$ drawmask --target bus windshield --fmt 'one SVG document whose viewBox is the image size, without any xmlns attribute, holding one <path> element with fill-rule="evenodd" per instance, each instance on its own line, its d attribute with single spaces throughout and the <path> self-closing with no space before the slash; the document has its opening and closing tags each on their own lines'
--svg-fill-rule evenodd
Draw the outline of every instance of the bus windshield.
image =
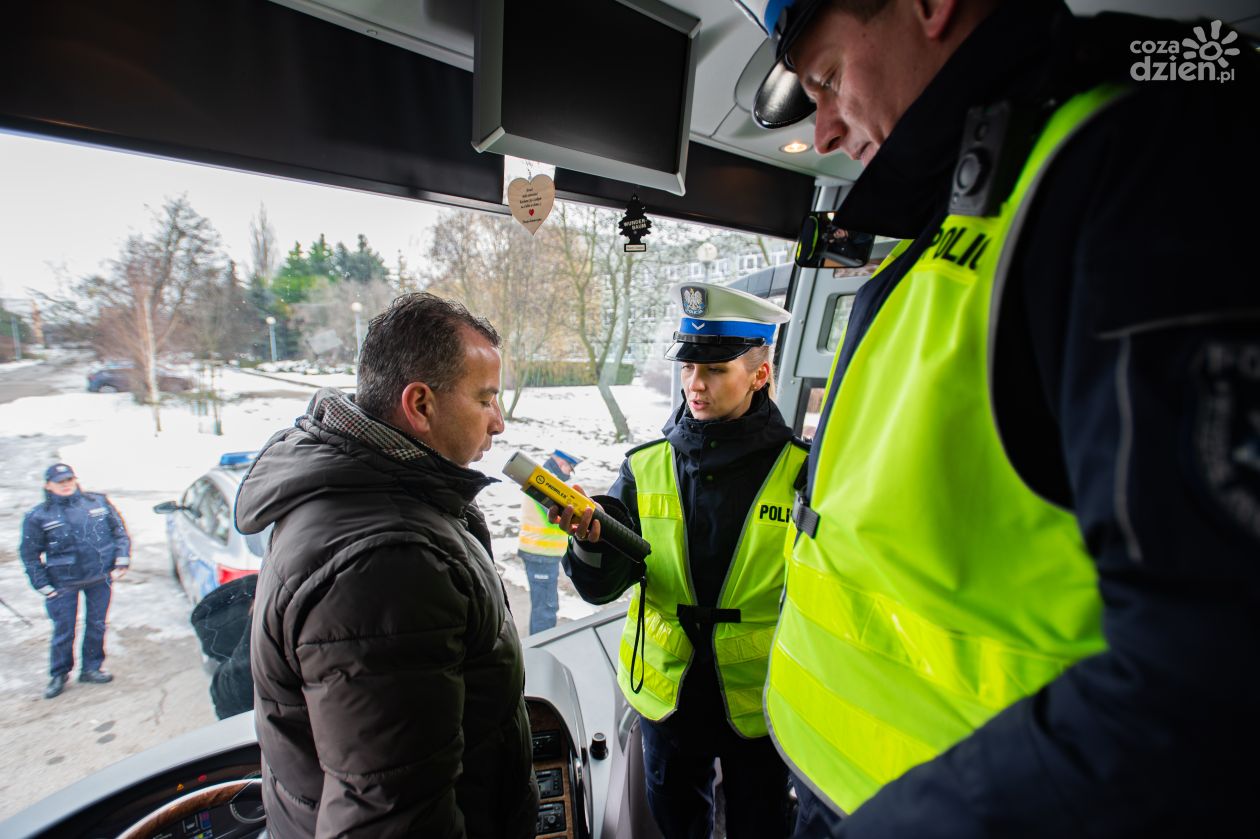
<svg viewBox="0 0 1260 839">
<path fill-rule="evenodd" d="M 372 319 L 398 295 L 423 290 L 458 300 L 493 323 L 502 337 L 504 433 L 477 468 L 494 477 L 516 449 L 541 462 L 556 447 L 582 459 L 574 478 L 591 492 L 607 490 L 627 448 L 656 437 L 671 411 L 672 364 L 662 358 L 680 316 L 666 291 L 681 281 L 734 282 L 790 261 L 791 242 L 657 217 L 643 253 L 626 253 L 615 210 L 561 200 L 533 234 L 509 215 L 434 205 L 12 134 L 0 134 L 0 226 L 10 233 L 11 261 L 1 274 L 5 340 L 0 346 L 0 442 L 5 449 L 4 531 L 18 534 L 25 514 L 45 501 L 43 470 L 57 461 L 72 466 L 82 492 L 103 494 L 119 512 L 130 539 L 131 569 L 113 584 L 104 647 L 111 684 L 69 683 L 60 696 L 44 701 L 52 624 L 19 559 L 15 538 L 0 546 L 0 596 L 5 604 L 0 717 L 9 728 L 9 759 L 0 775 L 0 819 L 118 760 L 216 721 L 208 685 L 215 658 L 190 621 L 195 606 L 218 587 L 259 569 L 266 535 L 241 536 L 232 525 L 231 505 L 251 454 L 303 412 L 318 387 L 354 390 L 358 346 Z M 530 596 L 517 546 L 522 496 L 516 486 L 502 481 L 478 499 L 492 528 L 495 556 L 522 637 L 529 633 Z M 156 291 L 153 390 L 134 315 Z M 558 621 L 562 624 L 595 612 L 561 579 Z M 174 240 L 178 266 L 165 277 L 153 274 L 150 257 Z M 168 500 L 178 509 L 161 515 L 152 508 Z M 42 782 L 27 782 L 35 766 Z"/>
</svg>

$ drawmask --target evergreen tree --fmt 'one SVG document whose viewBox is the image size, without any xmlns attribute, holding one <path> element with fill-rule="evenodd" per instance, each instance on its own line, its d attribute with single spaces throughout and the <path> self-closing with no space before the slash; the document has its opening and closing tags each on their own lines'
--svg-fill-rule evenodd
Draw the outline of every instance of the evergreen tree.
<svg viewBox="0 0 1260 839">
<path fill-rule="evenodd" d="M 285 304 L 299 303 L 306 300 L 318 281 L 318 277 L 312 269 L 310 261 L 303 253 L 300 243 L 295 243 L 293 249 L 287 254 L 285 263 L 271 285 L 271 291 L 275 298 Z"/>
<path fill-rule="evenodd" d="M 344 260 L 342 276 L 348 280 L 363 284 L 378 280 L 387 282 L 389 273 L 382 256 L 369 246 L 367 238 L 363 233 L 357 236 L 357 249 L 351 253 L 338 242 L 338 254 Z"/>
<path fill-rule="evenodd" d="M 350 274 L 352 257 L 350 252 L 343 242 L 338 242 L 334 248 L 333 261 L 333 269 L 336 273 L 337 279 L 342 280 L 348 279 Z"/>
<path fill-rule="evenodd" d="M 316 276 L 323 276 L 338 279 L 335 272 L 333 259 L 334 255 L 333 250 L 328 244 L 325 235 L 321 233 L 316 241 L 311 244 L 307 258 L 308 272 Z"/>
<path fill-rule="evenodd" d="M 285 262 L 277 276 L 303 276 L 311 273 L 309 262 L 303 252 L 300 242 L 295 242 L 294 247 L 287 253 Z"/>
</svg>

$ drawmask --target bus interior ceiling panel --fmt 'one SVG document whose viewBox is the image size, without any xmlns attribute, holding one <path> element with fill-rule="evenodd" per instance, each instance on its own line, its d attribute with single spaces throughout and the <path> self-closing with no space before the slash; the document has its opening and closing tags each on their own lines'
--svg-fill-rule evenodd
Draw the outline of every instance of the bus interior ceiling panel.
<svg viewBox="0 0 1260 839">
<path fill-rule="evenodd" d="M 270 2 L 251 0 L 115 0 L 108 5 L 86 0 L 47 0 L 14 8 L 0 34 L 0 128 L 401 197 L 415 198 L 502 212 L 502 158 L 471 148 L 472 74 L 464 70 Z M 812 178 L 694 142 L 689 145 L 686 196 L 559 169 L 556 187 L 561 198 L 621 208 L 636 190 L 651 214 L 793 239 L 813 191 Z"/>
<path fill-rule="evenodd" d="M 0 35 L 0 125 L 12 129 L 392 195 L 448 201 L 502 211 L 502 161 L 497 156 L 477 154 L 470 146 L 472 74 L 277 5 L 253 0 L 115 0 L 107 5 L 87 0 L 48 0 L 14 9 Z"/>
</svg>

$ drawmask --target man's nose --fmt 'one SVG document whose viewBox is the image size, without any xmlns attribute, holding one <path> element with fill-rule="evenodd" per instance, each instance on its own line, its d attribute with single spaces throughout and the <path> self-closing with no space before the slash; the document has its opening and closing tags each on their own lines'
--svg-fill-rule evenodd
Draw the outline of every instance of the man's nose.
<svg viewBox="0 0 1260 839">
<path fill-rule="evenodd" d="M 490 435 L 497 435 L 502 433 L 505 429 L 505 424 L 501 410 L 496 399 L 494 406 L 494 415 L 491 422 L 489 430 Z"/>
<path fill-rule="evenodd" d="M 833 102 L 827 101 L 825 105 L 817 109 L 815 116 L 816 121 L 814 147 L 820 155 L 828 154 L 839 149 L 847 133 L 847 129 L 842 120 L 836 115 L 832 113 L 836 107 Z"/>
</svg>

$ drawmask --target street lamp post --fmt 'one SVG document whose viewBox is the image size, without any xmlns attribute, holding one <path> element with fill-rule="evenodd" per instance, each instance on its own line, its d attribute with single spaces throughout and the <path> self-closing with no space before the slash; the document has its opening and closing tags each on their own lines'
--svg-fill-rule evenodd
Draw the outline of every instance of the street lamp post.
<svg viewBox="0 0 1260 839">
<path fill-rule="evenodd" d="M 718 256 L 718 251 L 716 247 L 712 242 L 706 241 L 697 248 L 696 253 L 697 259 L 701 262 L 704 267 L 704 281 L 709 281 L 710 268 L 713 262 Z"/>
<path fill-rule="evenodd" d="M 355 317 L 355 336 L 356 340 L 355 361 L 356 369 L 359 364 L 362 340 L 361 323 L 361 312 L 363 307 L 360 301 L 352 301 L 351 308 Z"/>
<path fill-rule="evenodd" d="M 276 318 L 272 316 L 267 316 L 265 320 L 269 328 L 270 341 L 271 359 L 274 364 L 277 360 L 276 338 L 275 331 Z"/>
</svg>

